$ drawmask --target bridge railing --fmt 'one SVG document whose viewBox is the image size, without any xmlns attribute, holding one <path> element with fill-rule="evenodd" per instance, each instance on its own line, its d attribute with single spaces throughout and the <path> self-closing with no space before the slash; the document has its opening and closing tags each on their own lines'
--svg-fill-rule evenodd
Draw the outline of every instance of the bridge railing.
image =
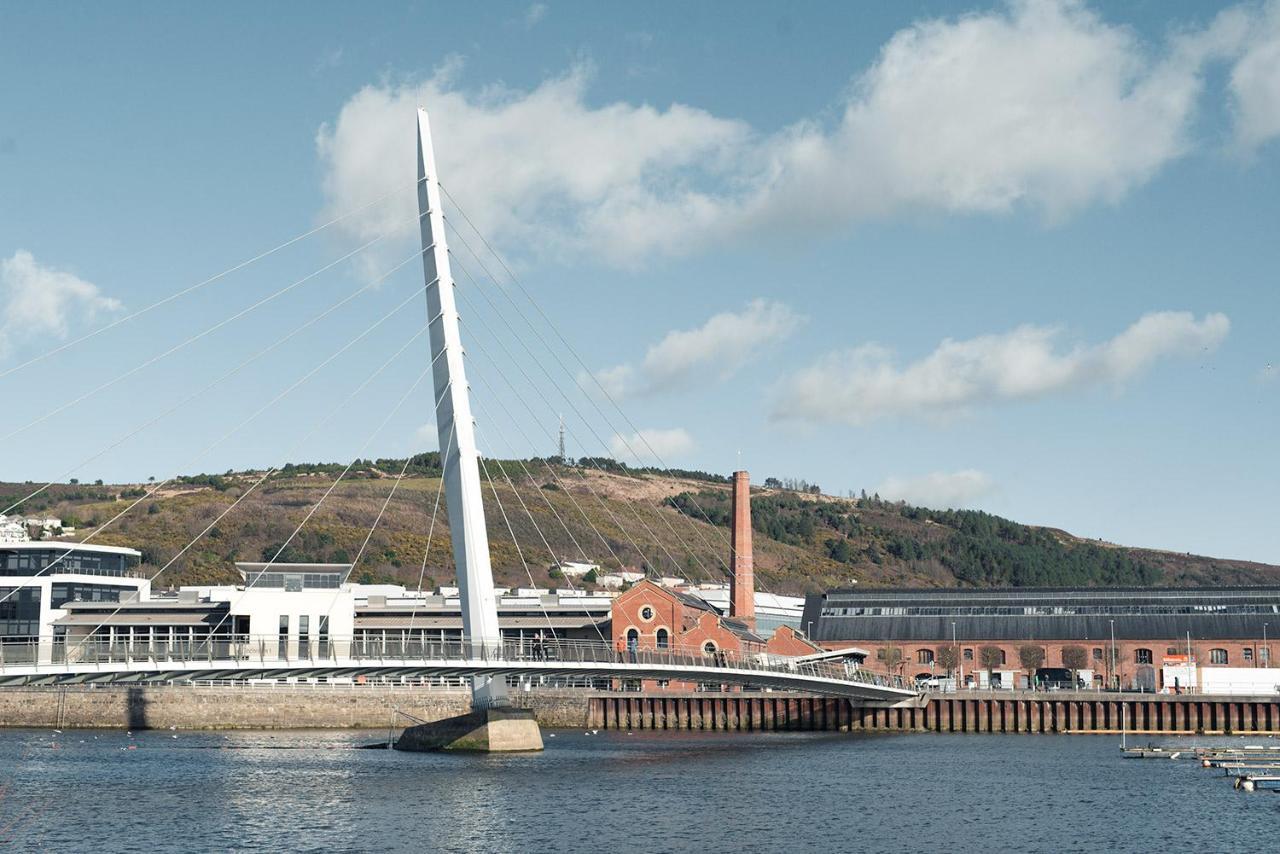
<svg viewBox="0 0 1280 854">
<path fill-rule="evenodd" d="M 212 637 L 141 641 L 91 637 L 86 639 L 0 639 L 0 673 L 17 666 L 50 665 L 52 669 L 90 669 L 98 665 L 124 665 L 164 669 L 263 667 L 310 665 L 318 667 L 420 665 L 425 662 L 454 663 L 555 663 L 608 665 L 621 678 L 629 678 L 627 671 L 658 667 L 693 668 L 798 675 L 907 690 L 914 689 L 900 677 L 863 670 L 839 661 L 799 661 L 757 650 L 736 651 L 682 646 L 634 648 L 596 641 L 559 639 L 485 640 L 426 640 L 373 634 L 342 637 L 316 635 L 290 638 L 225 634 Z M 716 682 L 713 672 L 693 675 L 688 681 Z"/>
</svg>

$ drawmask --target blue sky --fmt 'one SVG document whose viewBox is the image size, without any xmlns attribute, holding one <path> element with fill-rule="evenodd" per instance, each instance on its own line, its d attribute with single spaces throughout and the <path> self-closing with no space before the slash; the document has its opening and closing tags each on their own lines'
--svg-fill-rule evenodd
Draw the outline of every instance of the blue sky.
<svg viewBox="0 0 1280 854">
<path fill-rule="evenodd" d="M 557 415 L 565 412 L 572 454 L 602 453 L 638 428 L 668 464 L 727 472 L 740 460 L 754 475 L 805 478 L 836 494 L 859 488 L 931 504 L 969 506 L 1123 543 L 1280 563 L 1277 315 L 1280 308 L 1280 3 L 1013 3 L 640 5 L 548 4 L 245 5 L 0 3 L 0 374 L 342 214 L 341 222 L 125 324 L 3 376 L 7 480 L 129 480 L 308 459 L 341 460 L 435 447 L 426 385 L 374 436 L 374 429 L 424 367 L 420 338 L 346 406 L 334 408 L 422 326 L 421 305 L 412 302 L 242 429 L 236 426 L 422 286 L 416 261 L 365 287 L 413 254 L 413 105 L 431 109 L 443 181 L 583 359 L 617 397 L 631 424 L 574 389 L 574 355 L 526 339 L 557 382 L 548 383 L 508 333 L 501 345 L 489 330 L 526 329 L 498 289 L 469 284 L 480 265 L 454 242 L 483 447 L 492 455 L 553 451 Z M 73 405 L 62 407 L 375 238 L 373 247 Z M 215 379 L 347 296 L 350 301 L 221 383 Z M 505 388 L 504 375 L 525 393 L 532 415 Z M 192 402 L 133 433 L 190 395 Z"/>
</svg>

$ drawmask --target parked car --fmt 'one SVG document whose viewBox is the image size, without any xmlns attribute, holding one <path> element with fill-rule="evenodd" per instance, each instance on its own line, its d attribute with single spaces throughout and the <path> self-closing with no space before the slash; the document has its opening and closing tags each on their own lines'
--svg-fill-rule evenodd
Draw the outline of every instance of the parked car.
<svg viewBox="0 0 1280 854">
<path fill-rule="evenodd" d="M 1077 687 L 1070 670 L 1066 668 L 1038 668 L 1035 673 L 1035 679 L 1036 685 L 1039 689 L 1052 691 L 1073 690 Z"/>
</svg>

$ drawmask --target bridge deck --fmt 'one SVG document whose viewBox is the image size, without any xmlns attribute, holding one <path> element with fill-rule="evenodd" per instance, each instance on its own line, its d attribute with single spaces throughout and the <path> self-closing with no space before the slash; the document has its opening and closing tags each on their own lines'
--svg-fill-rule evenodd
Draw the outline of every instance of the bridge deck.
<svg viewBox="0 0 1280 854">
<path fill-rule="evenodd" d="M 335 638 L 310 644 L 303 655 L 282 655 L 275 638 L 248 638 L 165 645 L 163 649 L 138 649 L 106 645 L 0 644 L 0 685 L 105 682 L 167 681 L 197 679 L 356 678 L 362 676 L 564 676 L 762 686 L 829 696 L 895 701 L 916 696 L 901 680 L 847 667 L 838 662 L 797 662 L 763 653 L 738 656 L 728 653 L 710 655 L 690 650 L 618 650 L 607 644 L 573 641 L 546 643 L 406 643 L 391 649 Z"/>
</svg>

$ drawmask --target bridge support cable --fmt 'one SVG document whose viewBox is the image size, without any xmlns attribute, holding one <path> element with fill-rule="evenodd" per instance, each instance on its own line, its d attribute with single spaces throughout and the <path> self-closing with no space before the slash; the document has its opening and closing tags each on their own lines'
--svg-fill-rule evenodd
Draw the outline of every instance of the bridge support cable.
<svg viewBox="0 0 1280 854">
<path fill-rule="evenodd" d="M 521 547 L 494 484 L 487 465 L 486 457 L 482 454 L 477 459 L 489 485 L 500 514 L 516 549 L 518 557 L 532 588 L 537 588 Z M 553 639 L 555 635 L 555 626 L 538 595 L 538 607 L 546 622 Z"/>
<path fill-rule="evenodd" d="M 312 280 L 369 248 L 387 236 L 386 231 L 286 286 L 281 288 L 161 352 L 148 358 L 113 378 L 102 383 L 33 420 L 0 437 L 2 443 L 113 386 L 238 320 Z"/>
<path fill-rule="evenodd" d="M 338 223 L 379 204 L 398 193 L 416 187 L 416 183 L 388 191 L 362 206 L 354 208 L 279 244 L 242 261 L 210 277 L 184 288 L 104 325 L 15 365 L 0 371 L 1 379 L 69 349 L 112 329 L 131 321 L 191 293 L 199 290 L 299 242 L 323 231 Z"/>
<path fill-rule="evenodd" d="M 295 453 L 321 429 L 348 406 L 361 392 L 416 341 L 424 334 L 425 329 L 419 329 L 376 369 L 366 377 L 319 421 L 295 441 L 285 454 L 286 459 Z M 229 514 L 280 469 L 272 466 L 264 472 L 227 507 L 222 510 L 213 520 L 160 568 L 147 579 L 152 583 L 222 521 Z M 335 354 L 291 386 L 239 425 L 236 430 L 260 415 L 339 354 Z M 75 649 L 79 649 L 85 642 L 119 613 L 123 604 L 111 612 L 106 619 L 95 626 Z M 416 298 L 416 292 L 410 299 Z M 371 329 L 361 335 L 367 335 Z"/>
<path fill-rule="evenodd" d="M 451 253 L 457 265 L 480 293 L 493 311 L 510 333 L 512 338 L 518 341 L 529 358 L 537 364 L 543 375 L 564 401 L 585 425 L 602 448 L 607 456 L 611 453 L 610 447 L 594 428 L 574 402 L 555 381 L 542 363 L 535 355 L 523 338 L 505 317 L 497 306 L 488 296 L 485 290 L 480 284 L 464 263 Z M 710 580 L 714 581 L 715 577 L 706 567 L 698 556 L 695 550 L 690 549 L 686 541 L 676 531 L 674 527 L 662 512 L 660 507 L 653 507 L 654 513 L 666 528 L 670 534 L 680 542 L 681 546 L 694 561 L 705 576 Z M 496 341 L 519 368 L 529 385 L 539 396 L 544 404 L 550 407 L 549 401 L 537 390 L 537 386 L 524 370 L 519 361 L 514 359 L 510 351 L 505 345 L 501 336 L 493 335 Z M 591 401 L 593 406 L 609 428 L 613 430 L 623 441 L 629 451 L 639 459 L 634 450 L 624 436 L 617 432 L 595 403 Z M 709 548 L 704 538 L 703 543 L 715 558 L 719 560 L 726 574 L 731 574 L 726 561 L 713 549 Z M 680 573 L 686 569 L 673 559 L 668 551 L 666 555 Z M 637 519 L 653 537 L 652 531 L 637 513 Z M 476 255 L 451 225 L 452 230 L 462 241 L 474 257 Z M 498 290 L 503 290 L 501 285 L 490 274 L 489 278 Z M 602 472 L 605 470 L 588 457 L 588 463 Z M 535 337 L 537 337 L 540 343 L 550 351 L 545 342 L 534 330 Z M 552 351 L 552 356 L 559 362 L 562 369 L 564 369 L 564 365 Z M 665 553 L 666 549 L 661 545 L 661 541 L 654 537 Z M 526 323 L 532 330 L 532 324 L 525 318 Z M 493 334 L 486 322 L 485 327 Z M 581 388 L 574 379 L 575 387 Z M 585 395 L 588 399 L 590 402 L 590 395 Z M 517 305 L 516 310 L 520 312 Z M 483 262 L 480 262 L 483 268 Z"/>
<path fill-rule="evenodd" d="M 625 568 L 625 564 L 579 504 L 571 489 L 567 487 L 553 466 L 544 458 L 539 458 L 562 493 L 566 495 L 590 530 L 594 533 L 620 568 Z M 584 561 L 588 560 L 585 551 L 533 477 L 524 461 L 518 457 L 513 446 L 499 429 L 499 434 L 512 456 L 516 458 L 530 483 L 550 509 L 582 556 Z M 590 480 L 577 472 L 588 490 L 641 557 L 645 557 L 632 536 L 621 524 L 591 485 Z M 499 394 L 495 393 L 490 396 L 502 410 L 508 421 L 512 423 L 525 441 L 531 444 L 529 436 L 520 425 L 520 420 L 514 417 Z M 494 364 L 495 370 L 528 412 L 533 420 L 537 421 L 537 415 L 505 374 Z M 472 348 L 471 355 L 485 352 Z M 480 383 L 487 388 L 492 388 L 481 378 Z M 572 581 L 565 577 L 570 588 L 574 589 Z M 703 571 L 709 580 L 715 580 L 706 572 L 703 566 Z M 519 497 L 518 489 L 512 484 L 513 491 Z M 485 357 L 492 364 L 493 360 Z"/>
<path fill-rule="evenodd" d="M 602 509 L 631 545 L 641 560 L 650 565 L 656 563 L 645 553 L 634 536 L 630 533 L 591 485 L 589 479 L 579 470 L 575 469 L 579 477 L 586 486 Z M 528 387 L 537 390 L 534 382 L 503 342 L 501 337 L 495 333 L 481 314 L 474 315 L 479 319 L 481 324 L 508 357 L 516 364 Z M 665 548 L 660 540 L 644 521 L 631 500 L 624 495 L 623 503 L 649 535 L 650 540 L 662 551 L 666 554 L 667 559 L 679 570 L 680 566 Z M 486 356 L 487 361 L 536 422 L 538 416 L 514 384 L 493 358 Z M 465 292 L 459 291 L 463 296 L 464 304 L 471 304 L 466 300 Z M 500 395 L 495 395 L 495 399 L 503 406 Z M 605 471 L 596 464 L 591 464 L 603 473 Z M 459 264 L 463 271 L 469 275 L 464 266 Z M 610 548 L 610 553 L 618 560 L 617 556 Z M 472 353 L 484 351 L 473 348 Z M 548 402 L 539 394 L 544 404 Z M 619 560 L 620 568 L 626 566 Z M 514 418 L 513 423 L 519 423 Z"/>
<path fill-rule="evenodd" d="M 541 496 L 548 509 L 567 536 L 580 557 L 585 562 L 590 561 L 585 550 L 574 534 L 533 476 L 524 460 L 519 455 L 513 444 L 507 440 L 505 433 L 495 426 L 495 430 L 511 458 L 517 461 L 534 490 Z M 586 516 L 582 514 L 590 527 L 612 555 L 612 550 L 605 539 Z M 558 488 L 563 492 L 563 487 L 553 469 L 544 461 Z M 489 425 L 496 425 L 496 421 L 487 421 L 487 411 L 481 406 L 476 406 Z M 571 494 L 565 493 L 576 507 L 577 503 Z M 504 414 L 510 419 L 510 414 L 503 405 Z M 566 576 L 566 581 L 573 590 L 572 581 Z M 527 434 L 520 430 L 522 436 L 528 441 Z M 553 559 L 559 562 L 559 558 L 553 554 Z M 512 421 L 518 427 L 519 423 Z"/>
<path fill-rule="evenodd" d="M 564 493 L 588 527 L 596 536 L 614 561 L 620 567 L 625 565 L 605 536 L 600 531 L 585 512 L 570 489 L 566 488 L 564 481 L 549 462 L 544 458 L 538 458 L 542 463 L 559 489 Z M 497 402 L 509 421 L 514 425 L 524 441 L 531 446 L 534 444 L 527 433 L 520 425 L 519 419 L 515 419 L 502 401 L 501 396 L 494 393 L 493 398 Z M 583 480 L 584 484 L 593 496 L 622 532 L 624 537 L 632 540 L 629 534 L 617 522 L 608 508 L 590 486 L 589 480 Z M 477 380 L 486 391 L 493 389 L 482 377 Z M 579 548 L 584 560 L 588 560 L 586 553 L 575 538 L 575 546 Z M 526 402 L 525 406 L 531 417 L 536 419 L 536 414 L 530 409 Z M 504 375 L 503 379 L 510 385 Z"/>
<path fill-rule="evenodd" d="M 363 540 L 352 563 L 348 572 L 348 580 L 359 564 L 390 503 L 398 490 L 401 484 L 414 455 L 410 453 L 406 457 L 399 473 L 395 478 L 391 489 L 382 503 L 374 520 Z M 335 592 L 329 606 L 326 610 L 326 617 L 330 617 L 338 599 L 339 592 Z M 426 375 L 426 371 L 414 385 L 414 390 Z"/>
<path fill-rule="evenodd" d="M 637 462 L 643 462 L 642 458 L 623 433 L 617 430 L 609 419 L 601 410 L 593 398 L 581 385 L 555 353 L 553 349 L 540 334 L 499 282 L 484 264 L 483 260 L 479 258 L 475 250 L 450 221 L 446 220 L 447 225 L 453 234 L 466 249 L 495 287 L 501 291 L 532 332 L 537 340 L 552 356 L 564 372 L 584 394 L 596 412 L 610 429 L 621 439 L 624 445 Z M 590 424 L 579 409 L 550 376 L 544 366 L 534 355 L 519 333 L 515 330 L 495 304 L 488 297 L 484 289 L 465 264 L 451 250 L 450 254 L 456 264 L 467 277 L 471 284 L 479 291 L 495 314 L 499 317 L 514 338 L 519 341 L 526 354 L 537 363 L 543 374 L 582 422 L 587 425 L 588 429 L 607 454 L 612 453 L 610 448 Z M 727 536 L 710 520 L 709 516 L 694 497 L 690 495 L 690 502 L 703 521 L 713 529 L 721 541 L 721 548 L 717 549 L 708 540 L 692 516 L 678 511 L 676 515 L 683 518 L 703 547 L 711 554 L 714 561 L 718 562 L 725 576 L 732 576 L 732 570 L 723 554 L 730 550 L 730 544 Z M 665 527 L 680 543 L 681 547 L 692 557 L 702 573 L 710 581 L 716 581 L 715 575 L 709 571 L 698 556 L 696 550 L 690 548 L 687 542 L 676 531 L 659 507 L 654 507 L 654 511 Z M 633 424 L 590 371 L 586 368 L 586 373 L 590 374 L 593 381 L 631 428 L 635 429 Z M 767 593 L 775 595 L 762 576 L 756 576 L 756 584 Z M 495 339 L 512 360 L 519 365 L 505 345 L 500 336 L 494 335 Z M 521 367 L 521 371 L 530 387 L 536 390 L 536 386 Z M 669 469 L 665 462 L 654 453 L 653 455 L 663 469 Z M 604 469 L 588 457 L 589 464 L 603 473 Z M 492 254 L 497 255 L 480 234 L 481 239 Z M 526 297 L 532 302 L 532 297 L 520 286 Z M 482 320 L 482 325 L 493 334 L 491 328 Z M 636 429 L 635 434 L 643 439 L 642 433 Z M 560 335 L 548 318 L 548 324 L 552 325 L 554 331 Z M 676 564 L 678 570 L 683 572 L 684 568 Z M 544 404 L 551 405 L 543 397 Z M 648 446 L 647 440 L 643 443 Z M 576 359 L 578 354 L 574 353 Z"/>
<path fill-rule="evenodd" d="M 229 608 L 227 614 L 209 631 L 208 642 L 212 643 L 217 631 L 231 614 L 235 606 L 276 562 L 292 542 L 324 504 L 359 460 L 363 458 L 369 446 L 398 412 L 424 379 L 431 374 L 434 367 L 434 359 L 419 375 L 377 426 L 368 436 L 359 449 L 356 456 L 344 468 L 310 509 L 253 580 L 246 584 L 245 589 Z M 385 367 L 408 347 L 407 343 L 381 367 Z M 410 344 L 427 331 L 424 327 L 410 339 Z M 337 596 L 336 593 L 328 611 L 331 611 Z"/>
<path fill-rule="evenodd" d="M 503 478 L 525 513 L 551 559 L 555 565 L 560 565 L 561 559 L 549 543 L 540 525 L 520 494 L 518 489 L 506 471 L 506 465 L 502 462 L 498 462 L 498 466 Z M 541 496 L 554 517 L 578 550 L 584 561 L 588 559 L 572 533 L 564 523 L 559 514 L 545 494 L 538 486 L 522 460 L 516 459 L 537 492 Z M 598 625 L 593 620 L 592 625 L 602 642 L 607 642 Z M 567 575 L 563 578 L 572 592 L 577 593 L 572 581 Z M 533 580 L 526 564 L 526 574 L 530 576 L 531 585 L 536 588 L 537 584 Z M 554 626 L 552 626 L 552 639 L 556 638 Z M 503 435 L 502 442 L 510 449 Z M 490 476 L 486 468 L 486 477 Z M 485 462 L 482 456 L 481 463 Z M 514 531 L 511 532 L 514 540 Z M 495 489 L 495 500 L 497 497 Z M 503 513 L 505 521 L 505 510 Z"/>
<path fill-rule="evenodd" d="M 579 471 L 579 476 L 610 520 L 630 544 L 640 559 L 646 563 L 652 563 L 651 559 L 639 545 L 636 539 L 621 522 L 590 484 L 589 480 Z M 479 349 L 473 347 L 471 352 L 484 354 L 487 361 L 536 423 L 538 416 L 516 386 L 493 358 L 484 353 L 483 347 Z M 534 388 L 533 380 L 514 358 L 500 336 L 496 334 L 484 318 L 483 314 L 477 313 L 476 316 L 484 329 L 502 349 L 505 354 L 517 365 L 529 388 Z M 518 420 L 511 417 L 502 400 L 501 395 L 495 394 L 493 397 L 504 410 L 509 420 L 518 425 Z M 625 565 L 606 541 L 606 547 L 622 569 Z M 630 500 L 624 497 L 624 503 L 639 520 L 638 512 L 630 505 Z M 464 291 L 460 291 L 464 304 L 470 305 Z M 583 518 L 591 524 L 585 513 Z M 603 543 L 605 538 L 601 537 Z M 466 274 L 466 269 L 462 267 Z"/>
<path fill-rule="evenodd" d="M 441 185 L 441 191 L 488 252 L 504 270 L 506 277 L 521 293 L 595 386 L 597 390 L 620 416 L 627 426 L 638 438 L 662 469 L 671 469 L 628 416 L 551 319 L 543 310 L 445 186 Z M 477 262 L 480 268 L 512 304 L 533 333 L 552 355 L 565 373 L 576 383 L 576 378 L 515 303 L 467 240 L 450 221 L 446 221 L 454 234 Z M 728 537 L 711 522 L 709 516 L 691 495 L 691 503 L 707 523 L 715 530 L 722 541 L 722 550 L 731 547 Z M 615 429 L 607 417 L 601 412 L 592 395 L 587 395 L 588 400 L 613 431 L 621 438 L 628 450 L 640 460 L 623 432 Z M 691 517 L 686 517 L 697 536 L 705 541 Z M 725 572 L 731 574 L 727 562 L 722 560 Z"/>
<path fill-rule="evenodd" d="M 358 289 L 352 292 L 274 342 L 245 359 L 232 368 L 162 412 L 152 417 L 87 458 L 60 474 L 58 478 L 43 485 L 0 511 L 0 515 L 5 515 L 72 475 L 173 413 L 232 377 L 259 359 L 278 348 L 359 296 L 376 287 L 404 266 L 417 257 L 419 253 L 415 253 Z"/>
<path fill-rule="evenodd" d="M 189 468 L 206 455 L 226 441 L 293 391 L 302 385 L 355 345 L 371 334 L 386 321 L 410 304 L 417 294 L 413 293 L 365 329 L 323 360 L 253 413 L 204 448 L 183 464 L 183 468 Z M 175 476 L 171 476 L 152 486 L 109 520 L 69 547 L 58 557 L 32 576 L 32 580 L 53 570 L 78 546 L 87 544 L 143 502 L 151 498 L 160 490 L 173 481 Z M 0 599 L 1 605 L 25 586 L 25 582 L 12 589 Z M 417 331 L 404 347 L 421 336 L 426 330 Z"/>
<path fill-rule="evenodd" d="M 609 445 L 594 429 L 571 398 L 556 384 L 545 367 L 516 330 L 506 319 L 464 263 L 460 261 L 454 256 L 455 263 L 485 300 L 527 355 L 539 368 L 548 381 L 564 401 L 584 424 L 607 454 Z M 537 385 L 506 345 L 502 336 L 494 332 L 481 313 L 476 313 L 482 325 L 510 360 L 514 363 L 527 384 L 548 408 L 552 412 L 556 411 L 538 389 Z M 714 580 L 714 576 L 710 573 L 697 555 L 674 529 L 659 507 L 653 507 L 654 513 L 685 551 L 695 562 L 706 577 L 710 580 Z M 673 557 L 636 509 L 634 503 L 624 496 L 624 501 L 637 520 L 679 573 L 686 569 Z M 490 363 L 513 391 L 519 396 L 512 383 L 508 380 L 496 361 L 490 358 Z M 588 457 L 589 464 L 603 472 L 606 471 Z M 633 541 L 633 545 L 643 558 L 643 552 Z M 468 291 L 460 291 L 465 302 Z M 579 476 L 586 480 L 580 471 Z"/>
<path fill-rule="evenodd" d="M 420 569 L 416 592 L 417 596 L 422 596 L 422 591 L 425 572 L 431 551 L 433 538 L 441 499 L 444 489 L 443 465 L 452 450 L 454 434 L 454 425 L 450 424 L 445 447 L 441 449 L 439 457 L 441 464 L 441 475 L 432 508 L 427 540 Z M 417 600 L 415 599 L 410 615 L 406 636 L 412 637 L 417 611 Z"/>
</svg>

